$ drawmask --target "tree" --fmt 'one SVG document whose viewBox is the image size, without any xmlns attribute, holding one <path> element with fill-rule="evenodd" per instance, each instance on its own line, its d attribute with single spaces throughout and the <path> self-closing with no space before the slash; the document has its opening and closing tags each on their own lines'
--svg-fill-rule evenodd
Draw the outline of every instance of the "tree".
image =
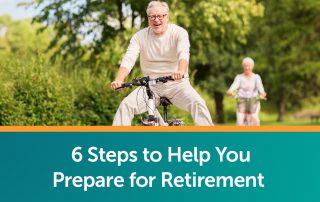
<svg viewBox="0 0 320 202">
<path fill-rule="evenodd" d="M 40 27 L 39 24 L 31 24 L 31 20 L 24 20 L 14 21 L 8 16 L 0 16 L 0 28 L 6 29 L 5 34 L 1 37 L 0 35 L 0 51 L 3 54 L 36 54 L 46 49 L 49 43 L 50 38 L 51 34 L 51 30 L 50 29 L 46 31 L 39 35 L 36 34 L 36 30 Z"/>
<path fill-rule="evenodd" d="M 320 2 L 316 0 L 308 0 L 304 1 L 292 0 L 285 0 L 279 1 L 273 0 L 263 1 L 266 10 L 264 19 L 258 19 L 254 24 L 255 28 L 249 37 L 250 44 L 246 47 L 251 54 L 256 56 L 257 62 L 262 70 L 261 72 L 265 81 L 265 85 L 269 94 L 269 101 L 273 103 L 276 107 L 278 112 L 278 121 L 282 121 L 287 108 L 299 107 L 304 99 L 315 95 L 319 92 L 320 84 L 320 64 L 319 60 L 320 50 L 320 26 L 319 22 L 320 18 Z"/>
<path fill-rule="evenodd" d="M 117 0 L 108 1 L 100 0 L 93 1 L 61 0 L 35 0 L 30 4 L 33 6 L 42 8 L 41 12 L 33 19 L 34 22 L 38 22 L 44 24 L 42 30 L 52 26 L 57 31 L 49 47 L 50 48 L 59 47 L 55 53 L 55 56 L 61 55 L 65 58 L 72 55 L 74 59 L 85 58 L 95 61 L 100 57 L 101 58 L 100 54 L 106 52 L 108 48 L 113 47 L 114 43 L 114 39 L 118 37 L 118 41 L 121 45 L 127 43 L 128 35 L 126 31 L 135 28 L 140 28 L 141 24 L 145 23 L 145 13 L 143 11 L 147 1 Z"/>
<path fill-rule="evenodd" d="M 239 0 L 204 0 L 194 1 L 188 0 L 180 1 L 174 0 L 171 4 L 182 9 L 173 12 L 173 19 L 188 29 L 191 41 L 191 58 L 193 67 L 196 69 L 196 80 L 214 97 L 216 105 L 216 115 L 218 123 L 224 123 L 223 106 L 223 100 L 224 94 L 238 70 L 241 65 L 241 60 L 238 58 L 243 55 L 239 46 L 246 43 L 246 37 L 250 30 L 250 23 L 252 18 L 262 16 L 263 12 L 263 6 L 255 1 Z"/>
</svg>

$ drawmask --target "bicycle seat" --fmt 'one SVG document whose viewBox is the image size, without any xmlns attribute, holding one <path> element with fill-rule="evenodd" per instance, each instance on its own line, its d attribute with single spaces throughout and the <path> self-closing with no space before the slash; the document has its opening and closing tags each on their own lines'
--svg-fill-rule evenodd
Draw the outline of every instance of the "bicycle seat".
<svg viewBox="0 0 320 202">
<path fill-rule="evenodd" d="M 171 105 L 172 104 L 170 100 L 168 98 L 164 97 L 160 97 L 160 105 L 165 106 Z"/>
</svg>

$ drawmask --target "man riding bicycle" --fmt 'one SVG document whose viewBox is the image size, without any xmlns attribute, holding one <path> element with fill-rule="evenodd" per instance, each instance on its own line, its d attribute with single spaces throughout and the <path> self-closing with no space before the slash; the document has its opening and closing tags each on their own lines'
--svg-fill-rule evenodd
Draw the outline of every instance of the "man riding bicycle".
<svg viewBox="0 0 320 202">
<path fill-rule="evenodd" d="M 236 116 L 237 114 L 237 125 L 243 126 L 244 124 L 245 116 L 249 114 L 252 116 L 254 125 L 260 126 L 259 112 L 261 107 L 258 97 L 263 99 L 267 96 L 263 86 L 261 78 L 258 74 L 253 73 L 254 62 L 251 57 L 244 58 L 242 63 L 243 69 L 243 73 L 236 76 L 230 88 L 228 89 L 227 94 L 228 96 L 232 96 L 235 91 L 237 91 L 236 97 L 238 102 L 237 107 Z"/>
<path fill-rule="evenodd" d="M 147 11 L 149 27 L 143 29 L 137 32 L 132 38 L 126 53 L 121 63 L 116 79 L 111 84 L 112 89 L 118 88 L 123 84 L 126 77 L 132 69 L 140 52 L 140 62 L 143 75 L 148 76 L 152 79 L 159 77 L 171 75 L 174 80 L 164 83 L 158 83 L 150 87 L 156 98 L 163 97 L 167 97 L 171 103 L 184 110 L 190 112 L 194 121 L 195 125 L 208 126 L 213 124 L 210 114 L 205 102 L 189 83 L 188 74 L 189 52 L 190 44 L 187 31 L 181 27 L 174 24 L 168 24 L 169 18 L 169 8 L 167 3 L 159 1 L 152 1 L 148 4 Z M 113 123 L 114 126 L 121 125 L 130 125 L 135 114 L 141 114 L 147 110 L 147 104 L 143 93 L 137 88 L 122 101 L 115 115 Z"/>
</svg>

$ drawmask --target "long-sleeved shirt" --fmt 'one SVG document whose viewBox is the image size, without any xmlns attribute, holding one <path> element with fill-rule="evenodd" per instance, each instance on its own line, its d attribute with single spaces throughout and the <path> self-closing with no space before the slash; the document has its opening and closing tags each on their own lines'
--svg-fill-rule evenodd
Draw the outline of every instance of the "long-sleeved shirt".
<svg viewBox="0 0 320 202">
<path fill-rule="evenodd" d="M 235 77 L 234 81 L 228 91 L 233 91 L 237 90 L 237 97 L 241 97 L 246 98 L 256 97 L 258 94 L 259 93 L 265 93 L 261 78 L 258 74 L 253 74 L 251 78 L 249 79 L 244 76 L 244 74 L 240 74 Z"/>
<path fill-rule="evenodd" d="M 145 28 L 137 32 L 132 38 L 129 45 L 125 55 L 121 63 L 121 67 L 126 67 L 130 72 L 133 67 L 140 52 L 140 63 L 143 75 L 153 78 L 170 75 L 178 69 L 178 62 L 182 59 L 189 61 L 190 51 L 190 44 L 188 34 L 186 30 L 179 26 L 174 24 L 168 24 L 168 27 L 165 33 L 160 37 L 155 35 L 150 27 Z"/>
</svg>

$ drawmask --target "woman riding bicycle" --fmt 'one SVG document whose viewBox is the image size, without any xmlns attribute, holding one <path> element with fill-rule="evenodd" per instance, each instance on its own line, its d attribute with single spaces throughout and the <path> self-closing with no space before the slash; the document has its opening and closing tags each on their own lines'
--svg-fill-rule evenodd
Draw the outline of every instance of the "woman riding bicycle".
<svg viewBox="0 0 320 202">
<path fill-rule="evenodd" d="M 238 102 L 237 107 L 236 116 L 237 114 L 237 125 L 245 125 L 244 121 L 245 117 L 248 113 L 252 116 L 254 124 L 252 125 L 260 125 L 260 121 L 259 117 L 260 107 L 259 97 L 264 100 L 266 96 L 262 82 L 261 77 L 257 74 L 253 73 L 254 62 L 252 58 L 247 57 L 242 60 L 243 73 L 236 76 L 232 84 L 228 90 L 227 93 L 228 96 L 232 96 L 236 90 L 236 97 Z"/>
</svg>

